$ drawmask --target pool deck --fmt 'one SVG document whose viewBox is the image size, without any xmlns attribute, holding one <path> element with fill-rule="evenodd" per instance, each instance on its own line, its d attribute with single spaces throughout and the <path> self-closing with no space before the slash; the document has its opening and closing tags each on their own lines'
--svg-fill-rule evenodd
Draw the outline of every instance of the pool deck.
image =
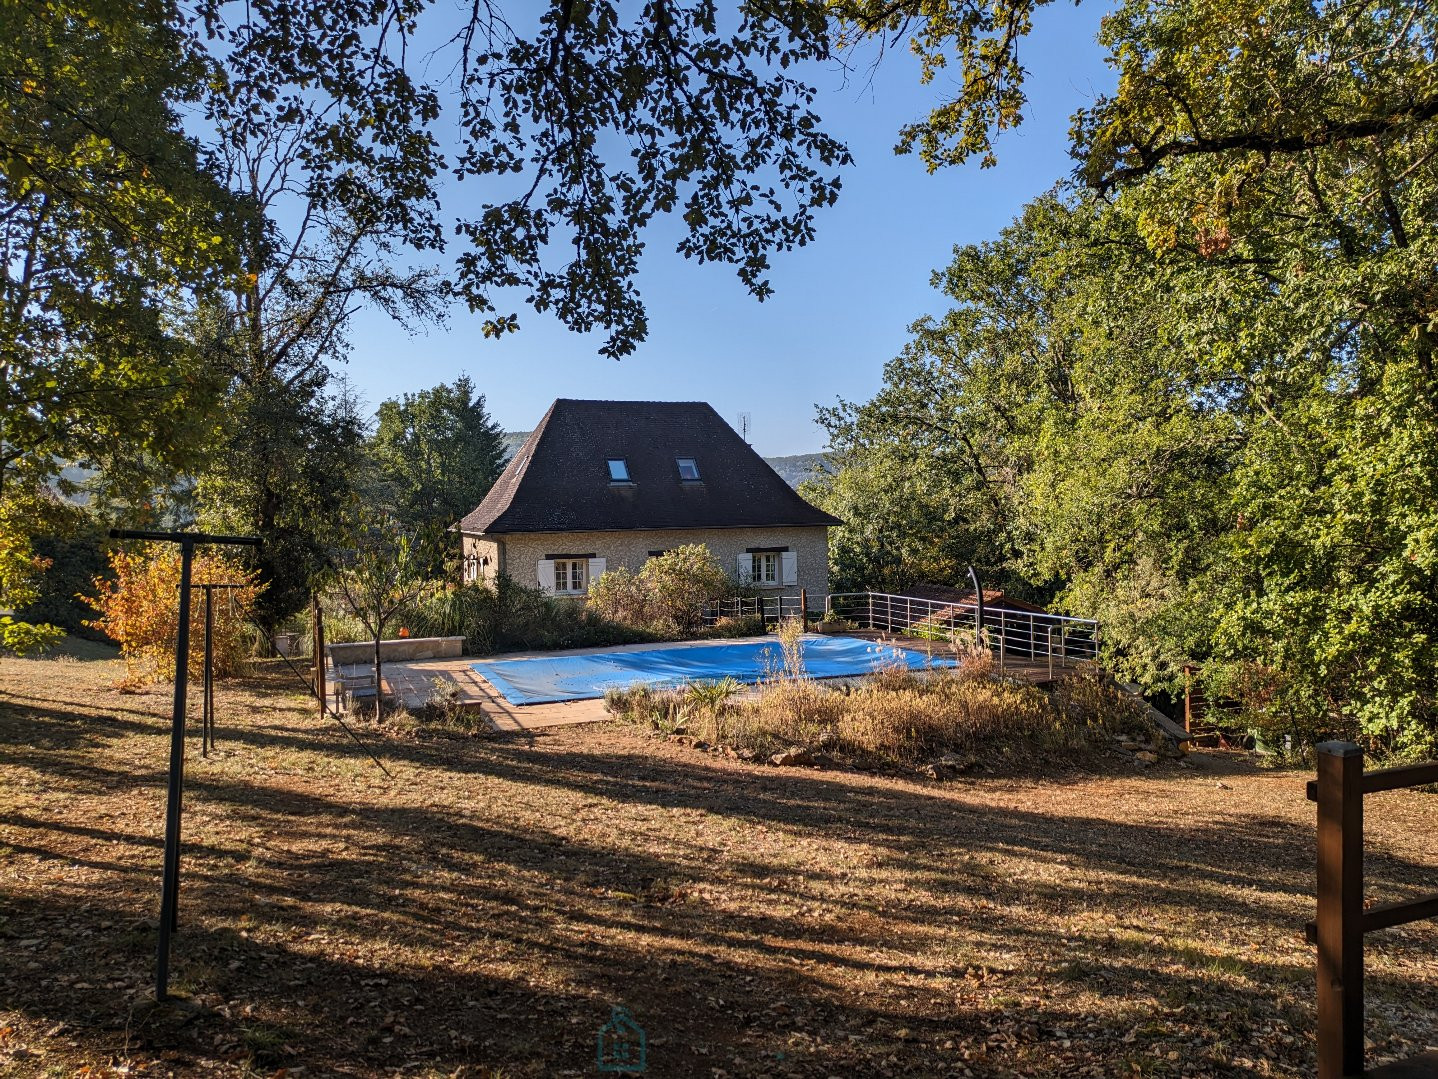
<svg viewBox="0 0 1438 1079">
<path fill-rule="evenodd" d="M 563 656 L 576 656 L 638 651 L 701 648 L 718 644 L 777 643 L 775 634 L 757 637 L 593 647 L 553 651 L 530 651 L 480 657 L 462 657 L 388 662 L 383 666 L 386 694 L 399 697 L 406 708 L 418 712 L 433 695 L 438 681 L 458 688 L 460 705 L 482 713 L 496 732 L 515 733 L 604 720 L 607 715 L 601 699 L 519 705 L 511 704 L 485 679 L 478 675 L 471 665 L 480 659 L 488 661 Z M 1008 676 L 1040 684 L 1050 681 L 1048 664 L 1010 663 L 1004 671 Z M 914 652 L 926 653 L 925 647 L 910 640 L 897 640 L 875 632 L 860 631 L 844 635 L 878 641 Z M 823 639 L 821 634 L 808 634 L 810 639 Z M 843 682 L 843 678 L 824 681 Z"/>
</svg>

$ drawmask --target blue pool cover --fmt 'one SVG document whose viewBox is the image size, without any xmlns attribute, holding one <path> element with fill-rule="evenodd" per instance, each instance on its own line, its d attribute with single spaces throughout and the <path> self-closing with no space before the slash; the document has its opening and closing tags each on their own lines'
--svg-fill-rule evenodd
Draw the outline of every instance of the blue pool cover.
<svg viewBox="0 0 1438 1079">
<path fill-rule="evenodd" d="M 780 665 L 780 644 L 769 641 L 649 649 L 586 655 L 552 656 L 474 662 L 473 669 L 490 683 L 512 704 L 530 704 L 599 698 L 610 688 L 627 688 L 641 684 L 656 688 L 670 688 L 695 681 L 715 681 L 728 677 L 747 684 L 762 681 L 768 668 Z M 868 674 L 882 666 L 955 666 L 955 659 L 929 656 L 849 637 L 804 638 L 803 659 L 808 675 L 819 678 Z"/>
</svg>

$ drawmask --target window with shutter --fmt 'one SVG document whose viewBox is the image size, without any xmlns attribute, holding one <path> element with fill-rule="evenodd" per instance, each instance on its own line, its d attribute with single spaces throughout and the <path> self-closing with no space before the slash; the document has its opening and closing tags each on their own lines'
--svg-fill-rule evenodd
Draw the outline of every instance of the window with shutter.
<svg viewBox="0 0 1438 1079">
<path fill-rule="evenodd" d="M 738 556 L 737 576 L 740 583 L 744 585 L 748 585 L 753 583 L 753 567 L 752 556 L 747 553 L 743 553 Z"/>
<path fill-rule="evenodd" d="M 760 552 L 751 554 L 751 578 L 753 583 L 761 587 L 778 585 L 780 581 L 780 560 L 778 552 Z"/>
</svg>

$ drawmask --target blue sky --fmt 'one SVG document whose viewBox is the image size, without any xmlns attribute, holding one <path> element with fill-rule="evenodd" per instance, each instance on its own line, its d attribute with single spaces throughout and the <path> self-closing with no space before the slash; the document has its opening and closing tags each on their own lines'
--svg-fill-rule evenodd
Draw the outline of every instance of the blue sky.
<svg viewBox="0 0 1438 1079">
<path fill-rule="evenodd" d="M 752 298 L 727 268 L 685 261 L 664 238 L 667 225 L 651 234 L 639 281 L 649 312 L 650 338 L 621 362 L 598 356 L 599 337 L 572 334 L 551 317 L 520 309 L 521 333 L 496 341 L 480 337 L 481 319 L 457 308 L 445 327 L 412 336 L 376 311 L 360 314 L 345 374 L 369 405 L 468 374 L 487 398 L 490 412 L 506 430 L 529 430 L 555 397 L 708 401 L 732 424 L 743 411 L 752 415 L 751 442 L 766 456 L 822 450 L 825 433 L 813 421 L 815 404 L 869 398 L 880 386 L 883 364 L 899 351 L 915 318 L 944 310 L 944 298 L 930 286 L 930 273 L 948 263 L 954 246 L 990 239 L 1031 199 L 1069 171 L 1068 131 L 1071 114 L 1114 86 L 1095 36 L 1105 6 L 1059 4 L 1041 9 L 1021 56 L 1031 75 L 1025 125 L 999 140 L 999 166 L 982 171 L 976 164 L 928 174 L 918 157 L 892 154 L 899 126 L 923 114 L 943 87 L 943 72 L 931 87 L 919 86 L 916 65 L 904 50 L 891 52 L 875 76 L 844 81 L 838 71 L 815 70 L 809 80 L 821 90 L 816 109 L 854 154 L 838 204 L 820 215 L 816 243 L 775 257 L 771 278 L 777 294 L 762 304 Z M 460 185 L 450 197 L 478 197 Z"/>
</svg>

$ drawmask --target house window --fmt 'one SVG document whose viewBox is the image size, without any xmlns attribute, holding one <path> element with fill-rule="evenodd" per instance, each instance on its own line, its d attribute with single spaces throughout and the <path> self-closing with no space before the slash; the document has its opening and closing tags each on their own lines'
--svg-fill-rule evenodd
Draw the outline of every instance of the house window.
<svg viewBox="0 0 1438 1079">
<path fill-rule="evenodd" d="M 587 559 L 562 559 L 554 561 L 555 585 L 555 594 L 581 594 L 587 592 Z"/>
<path fill-rule="evenodd" d="M 614 483 L 625 483 L 630 482 L 630 478 L 626 459 L 608 459 L 607 463 L 609 471 L 610 481 Z"/>
<path fill-rule="evenodd" d="M 700 475 L 695 458 L 679 457 L 676 461 L 681 481 L 700 481 Z"/>
<path fill-rule="evenodd" d="M 780 559 L 780 554 L 776 552 L 765 552 L 752 554 L 752 572 L 751 576 L 753 584 L 760 586 L 771 586 L 779 583 Z"/>
</svg>

